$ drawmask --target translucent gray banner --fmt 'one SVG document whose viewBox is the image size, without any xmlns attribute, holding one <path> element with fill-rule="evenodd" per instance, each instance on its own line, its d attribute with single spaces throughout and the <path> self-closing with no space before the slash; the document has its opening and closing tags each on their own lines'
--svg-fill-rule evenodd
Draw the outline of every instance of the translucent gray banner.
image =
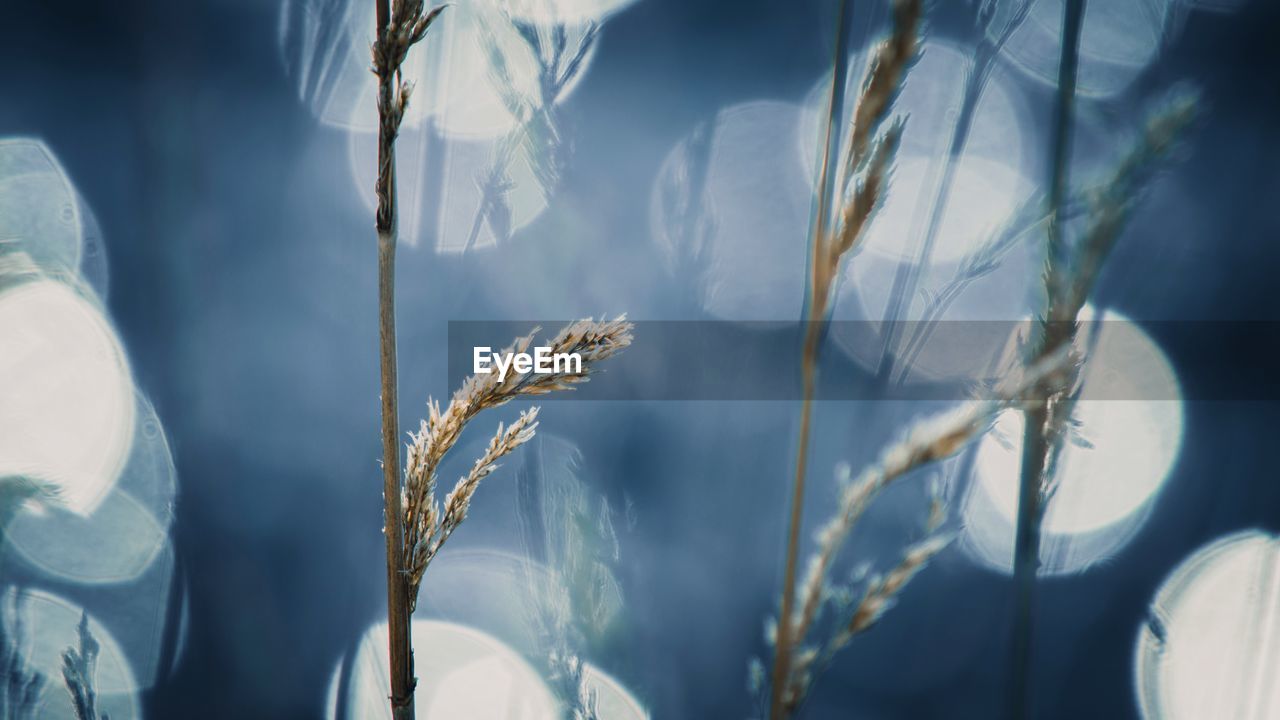
<svg viewBox="0 0 1280 720">
<path fill-rule="evenodd" d="M 1211 322 L 1101 320 L 1079 326 L 1077 342 L 1088 358 L 1082 370 L 1081 400 L 1280 401 L 1280 387 L 1272 372 L 1280 353 L 1280 322 Z M 603 363 L 591 380 L 573 392 L 548 395 L 547 400 L 800 400 L 800 350 L 805 323 L 694 321 L 636 321 L 632 347 Z M 832 322 L 825 330 L 815 395 L 818 400 L 947 400 L 982 397 L 1021 359 L 1026 342 L 1040 330 L 1031 322 L 976 321 L 931 323 Z M 476 347 L 498 352 L 537 327 L 542 327 L 530 347 L 545 346 L 566 321 L 457 321 L 449 323 L 448 370 L 451 389 L 473 372 Z"/>
</svg>

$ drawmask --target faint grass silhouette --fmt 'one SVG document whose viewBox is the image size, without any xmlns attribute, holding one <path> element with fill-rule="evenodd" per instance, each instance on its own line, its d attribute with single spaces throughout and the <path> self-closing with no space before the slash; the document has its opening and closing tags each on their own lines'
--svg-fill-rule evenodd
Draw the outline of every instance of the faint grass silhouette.
<svg viewBox="0 0 1280 720">
<path fill-rule="evenodd" d="M 1071 352 L 1070 372 L 1059 385 L 1045 388 L 1043 395 L 1025 409 L 1025 414 L 1014 563 L 1014 576 L 1016 592 L 1010 690 L 1011 717 L 1027 717 L 1030 712 L 1029 667 L 1031 660 L 1032 604 L 1035 580 L 1039 567 L 1040 534 L 1045 512 L 1058 487 L 1058 458 L 1072 424 L 1072 414 L 1079 389 L 1080 369 L 1085 360 L 1077 341 L 1081 329 L 1079 317 L 1106 261 L 1141 198 L 1154 172 L 1162 165 L 1196 115 L 1199 98 L 1195 92 L 1178 89 L 1149 116 L 1140 135 L 1103 184 L 1085 194 L 1084 227 L 1075 243 L 1069 243 L 1056 205 L 1050 205 L 1049 244 L 1044 270 L 1045 310 L 1035 321 L 1026 350 L 1029 363 L 1058 352 Z"/>
<path fill-rule="evenodd" d="M 62 656 L 62 673 L 65 685 L 71 697 L 77 720 L 110 720 L 107 714 L 97 712 L 97 695 L 95 687 L 97 661 L 100 650 L 100 645 L 89 629 L 87 613 L 82 612 L 80 621 L 77 626 L 78 645 L 66 649 Z"/>
<path fill-rule="evenodd" d="M 894 604 L 897 596 L 928 562 L 951 543 L 952 535 L 941 530 L 946 516 L 939 489 L 934 491 L 924 528 L 927 537 L 907 548 L 898 564 L 882 575 L 859 575 L 847 586 L 832 581 L 833 568 L 852 531 L 875 499 L 892 483 L 930 465 L 954 456 L 969 442 L 987 430 L 1000 411 L 1041 396 L 1045 388 L 1061 385 L 1071 368 L 1069 354 L 1065 351 L 1047 355 L 1029 367 L 1014 370 L 989 399 L 972 401 L 957 408 L 913 423 L 899 440 L 882 450 L 877 460 L 862 470 L 856 478 L 847 479 L 838 499 L 836 512 L 816 533 L 817 547 L 809 559 L 805 576 L 799 585 L 797 610 L 791 615 L 781 615 L 777 628 L 779 637 L 785 624 L 797 647 L 782 696 L 784 717 L 795 713 L 806 697 L 816 675 L 852 638 L 874 626 Z M 835 617 L 833 628 L 825 636 L 817 629 L 824 612 Z"/>
</svg>

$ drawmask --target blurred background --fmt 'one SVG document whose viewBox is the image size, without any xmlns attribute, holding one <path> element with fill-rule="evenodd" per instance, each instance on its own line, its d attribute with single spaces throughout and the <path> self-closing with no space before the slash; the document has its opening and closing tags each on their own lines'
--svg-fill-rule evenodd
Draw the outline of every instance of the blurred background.
<svg viewBox="0 0 1280 720">
<path fill-rule="evenodd" d="M 30 703 L 36 717 L 74 717 L 60 669 L 82 615 L 99 643 L 98 692 L 111 718 L 364 718 L 383 714 L 385 621 L 372 184 L 376 149 L 369 52 L 374 5 L 354 0 L 120 0 L 9 4 L 0 31 L 0 477 L 14 496 L 2 555 L 4 669 L 10 677 L 47 677 Z M 1093 310 L 1149 329 L 1120 351 L 1157 400 L 1103 403 L 1081 414 L 1082 434 L 1047 524 L 1036 608 L 1033 680 L 1036 718 L 1268 718 L 1280 716 L 1280 487 L 1274 479 L 1275 386 L 1217 399 L 1212 390 L 1226 376 L 1267 377 L 1274 366 L 1280 145 L 1280 7 L 1264 0 L 1091 0 L 1084 21 L 1071 180 L 1086 187 L 1115 165 L 1152 105 L 1189 83 L 1202 93 L 1202 116 L 1165 172 L 1153 180 L 1101 279 Z M 625 313 L 634 320 L 795 321 L 802 311 L 809 220 L 835 40 L 836 3 L 683 0 L 459 0 L 407 62 L 418 88 L 398 146 L 402 241 L 398 271 L 402 428 L 416 428 L 429 396 L 447 397 L 447 321 L 562 319 Z M 756 718 L 748 671 L 752 657 L 767 658 L 766 619 L 776 612 L 798 402 L 551 402 L 538 436 L 481 487 L 468 521 L 427 574 L 417 617 L 420 718 L 551 717 L 557 692 L 543 670 L 549 626 L 589 664 L 604 718 Z M 862 250 L 846 267 L 833 315 L 838 320 L 922 319 L 988 238 L 1034 201 L 1047 178 L 1062 0 L 1038 0 L 984 61 L 1011 1 L 984 22 L 972 3 L 933 2 L 924 47 L 895 108 L 908 119 L 893 186 Z M 846 562 L 885 568 L 918 533 L 931 493 L 943 492 L 959 539 L 916 579 L 881 623 L 835 659 L 803 710 L 809 718 L 991 718 L 1003 712 L 1008 692 L 1017 432 L 1001 424 L 960 459 L 890 489 L 859 526 Z M 841 467 L 857 468 L 935 403 L 849 401 L 818 404 L 806 530 L 831 514 Z M 1037 310 L 1038 251 L 1021 242 L 939 311 L 948 320 L 1020 320 Z M 889 17 L 885 2 L 852 2 L 851 88 Z M 1228 333 L 1229 347 L 1162 342 L 1161 328 L 1257 320 L 1257 333 Z M 462 473 L 512 406 L 482 418 L 445 465 L 443 482 Z M 872 374 L 877 365 L 834 334 L 826 351 Z M 947 348 L 924 346 L 913 369 L 934 381 Z M 895 297 L 891 280 L 907 267 L 919 292 Z M 50 484 L 65 502 L 43 510 L 29 498 Z M 933 232 L 937 245 L 926 263 L 915 260 L 914 244 Z"/>
</svg>

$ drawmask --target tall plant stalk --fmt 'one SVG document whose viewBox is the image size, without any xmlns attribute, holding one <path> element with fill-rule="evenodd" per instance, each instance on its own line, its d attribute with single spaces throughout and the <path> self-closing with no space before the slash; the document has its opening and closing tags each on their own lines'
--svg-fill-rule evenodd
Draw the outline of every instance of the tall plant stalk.
<svg viewBox="0 0 1280 720">
<path fill-rule="evenodd" d="M 790 715 L 793 706 L 789 699 L 798 632 L 795 616 L 796 579 L 818 359 L 829 320 L 832 290 L 844 260 L 856 250 L 865 236 L 865 231 L 886 190 L 902 131 L 902 123 L 893 123 L 885 132 L 880 130 L 918 48 L 918 30 L 923 10 L 921 0 L 896 0 L 893 4 L 893 27 L 889 36 L 877 46 L 856 102 L 842 168 L 837 164 L 840 144 L 837 132 L 848 68 L 848 0 L 843 0 L 839 8 L 833 73 L 809 255 L 808 293 L 805 305 L 805 325 L 801 355 L 802 401 L 797 451 L 790 504 L 782 597 L 770 687 L 770 719 L 779 720 Z"/>
<path fill-rule="evenodd" d="M 807 468 L 812 410 L 818 352 L 821 338 L 816 320 L 824 314 L 825 297 L 820 295 L 817 279 L 819 250 L 828 231 L 831 197 L 834 193 L 829 190 L 831 169 L 838 152 L 837 126 L 848 69 L 848 46 L 849 31 L 847 19 L 848 0 L 841 0 L 837 18 L 837 37 L 819 180 L 817 206 L 813 222 L 810 261 L 809 295 L 806 299 L 806 319 L 801 360 L 802 397 L 788 528 L 782 597 L 771 683 L 770 704 L 770 720 L 781 720 L 785 706 L 785 692 L 791 672 L 791 648 L 794 639 L 791 618 L 793 610 Z"/>
<path fill-rule="evenodd" d="M 1039 566 L 1040 536 L 1046 498 L 1042 496 L 1042 484 L 1051 449 L 1048 402 L 1030 404 L 1025 410 L 1014 559 L 1015 599 L 1011 665 L 1010 718 L 1026 718 L 1030 711 L 1030 671 L 1033 624 L 1034 587 Z M 1057 98 L 1052 135 L 1048 206 L 1046 281 L 1048 306 L 1038 345 L 1033 352 L 1043 355 L 1058 351 L 1073 341 L 1076 313 L 1062 306 L 1067 252 L 1064 241 L 1060 212 L 1068 181 L 1072 119 L 1078 68 L 1080 39 L 1086 0 L 1065 0 Z"/>
<path fill-rule="evenodd" d="M 386 546 L 390 689 L 390 701 L 393 720 L 413 720 L 415 682 L 410 631 L 411 598 L 404 554 L 404 531 L 400 469 L 395 309 L 395 265 L 398 228 L 396 187 L 395 142 L 413 87 L 401 78 L 401 67 L 410 48 L 424 37 L 429 26 L 444 8 L 438 7 L 424 14 L 423 0 L 397 0 L 393 7 L 390 0 L 376 0 L 376 33 L 373 49 L 373 69 L 378 81 L 377 98 L 379 121 L 376 227 L 378 242 L 378 295 L 381 419 L 383 460 L 384 532 Z"/>
<path fill-rule="evenodd" d="M 1068 0 L 1064 8 L 1063 43 L 1058 99 L 1052 136 L 1048 205 L 1047 249 L 1044 273 L 1046 308 L 1032 329 L 1028 355 L 1031 361 L 1065 351 L 1076 356 L 1067 380 L 1025 407 L 1014 565 L 1015 599 L 1009 713 L 1012 718 L 1030 717 L 1032 704 L 1031 671 L 1034 590 L 1039 563 L 1041 529 L 1048 504 L 1058 490 L 1060 457 L 1071 426 L 1071 417 L 1080 389 L 1082 354 L 1089 349 L 1076 347 L 1081 336 L 1079 318 L 1104 266 L 1154 169 L 1166 158 L 1195 116 L 1198 97 L 1194 92 L 1176 91 L 1163 107 L 1148 116 L 1142 134 L 1119 162 L 1108 180 L 1087 195 L 1084 224 L 1074 242 L 1066 239 L 1064 216 L 1079 43 L 1086 0 Z M 1096 339 L 1096 327 L 1089 335 Z"/>
<path fill-rule="evenodd" d="M 401 480 L 394 290 L 397 226 L 395 142 L 413 87 L 401 78 L 401 67 L 410 49 L 423 38 L 444 7 L 425 10 L 423 0 L 376 0 L 377 27 L 373 50 L 373 68 L 378 80 L 379 135 L 376 225 L 378 245 L 379 342 L 388 618 L 389 697 L 393 720 L 413 720 L 415 679 L 411 635 L 411 618 L 426 568 L 467 516 L 472 498 L 483 480 L 495 471 L 500 461 L 534 436 L 539 408 L 531 408 L 505 428 L 501 423 L 480 457 L 440 503 L 437 499 L 437 472 L 446 454 L 457 443 L 465 426 L 484 409 L 500 407 L 518 398 L 568 390 L 588 380 L 597 363 L 625 349 L 631 342 L 632 325 L 623 318 L 595 321 L 588 319 L 570 323 L 549 341 L 552 353 L 577 354 L 582 364 L 576 369 L 549 373 L 513 372 L 500 379 L 494 373 L 469 376 L 443 409 L 435 401 L 428 401 L 429 417 L 421 422 L 420 431 L 412 435 Z M 537 329 L 507 347 L 507 354 L 527 351 Z"/>
<path fill-rule="evenodd" d="M 1015 560 L 1016 603 L 1010 693 L 1010 716 L 1018 718 L 1031 714 L 1030 674 L 1032 601 L 1039 562 L 1040 531 L 1047 507 L 1060 485 L 1060 457 L 1072 424 L 1072 413 L 1080 391 L 1081 368 L 1090 345 L 1096 345 L 1097 326 L 1082 338 L 1079 318 L 1105 264 L 1152 173 L 1169 154 L 1196 114 L 1197 94 L 1178 91 L 1158 111 L 1149 114 L 1141 135 L 1115 168 L 1109 180 L 1089 193 L 1087 219 L 1076 241 L 1067 243 L 1060 224 L 1052 233 L 1044 274 L 1048 307 L 1033 326 L 1027 362 L 1068 352 L 1071 362 L 1062 382 L 1046 388 L 1026 405 Z M 1057 195 L 1061 203 L 1066 185 L 1064 177 Z M 1059 148 L 1060 156 L 1065 163 L 1066 151 Z"/>
</svg>

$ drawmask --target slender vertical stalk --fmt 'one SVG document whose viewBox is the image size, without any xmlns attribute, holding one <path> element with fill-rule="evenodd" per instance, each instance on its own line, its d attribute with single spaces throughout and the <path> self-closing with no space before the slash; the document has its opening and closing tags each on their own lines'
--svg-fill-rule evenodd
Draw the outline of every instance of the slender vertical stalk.
<svg viewBox="0 0 1280 720">
<path fill-rule="evenodd" d="M 398 123 L 389 122 L 385 109 L 396 105 L 396 79 L 391 73 L 378 73 L 378 103 L 380 111 L 376 225 L 378 240 L 378 297 L 382 448 L 383 452 L 384 535 L 386 544 L 390 690 L 391 709 L 394 720 L 414 720 L 414 679 L 410 633 L 410 605 L 403 553 L 403 517 L 400 472 L 395 304 L 395 267 L 397 236 L 396 180 L 394 146 Z M 377 42 L 385 42 L 391 19 L 389 0 L 376 0 Z"/>
<path fill-rule="evenodd" d="M 1032 647 L 1034 590 L 1039 564 L 1041 526 L 1044 517 L 1043 496 L 1044 476 L 1052 442 L 1046 433 L 1049 417 L 1049 405 L 1043 401 L 1031 404 L 1025 411 L 1014 563 L 1015 597 L 1009 715 L 1015 719 L 1030 717 L 1031 708 L 1030 671 Z M 1086 0 L 1065 0 L 1057 100 L 1051 145 L 1049 208 L 1046 279 L 1049 309 L 1033 350 L 1041 355 L 1054 352 L 1073 340 L 1071 328 L 1075 318 L 1059 317 L 1056 311 L 1062 304 L 1063 276 L 1067 253 L 1059 216 L 1067 185 L 1073 109 L 1078 69 L 1080 39 Z"/>
<path fill-rule="evenodd" d="M 812 407 L 819 347 L 822 337 L 821 322 L 827 315 L 828 291 L 826 284 L 818 281 L 824 239 L 829 231 L 831 208 L 836 198 L 832 171 L 838 151 L 837 122 L 843 107 L 848 65 L 848 0 L 842 0 L 837 17 L 837 34 L 833 72 L 818 188 L 817 206 L 813 222 L 809 262 L 809 295 L 806 299 L 806 319 L 801 361 L 802 400 L 797 452 L 791 499 L 782 597 L 771 681 L 770 720 L 780 720 L 784 717 L 794 640 L 792 616 L 795 601 L 796 579 L 811 428 Z"/>
<path fill-rule="evenodd" d="M 878 382 L 887 382 L 894 367 L 900 322 L 914 298 L 920 277 L 933 252 L 943 213 L 949 200 L 955 172 L 969 136 L 976 109 L 992 67 L 992 59 L 980 53 L 974 67 L 967 69 L 965 87 L 957 122 L 953 130 L 942 172 L 932 204 L 925 236 L 914 263 L 899 264 L 890 293 L 886 316 L 884 345 L 876 375 Z"/>
<path fill-rule="evenodd" d="M 943 215 L 949 203 L 954 177 L 969 138 L 978 106 L 1002 48 L 1023 23 L 1035 0 L 1023 0 L 1013 6 L 1002 30 L 993 37 L 988 24 L 992 18 L 979 19 L 978 29 L 981 34 L 975 51 L 973 65 L 966 69 L 966 79 L 957 120 L 954 126 L 941 176 L 934 193 L 924 238 L 913 263 L 903 263 L 898 268 L 890 291 L 886 317 L 886 333 L 876 377 L 879 382 L 888 383 L 896 362 L 896 346 L 899 340 L 901 321 L 914 301 L 922 277 L 932 256 L 942 224 Z M 900 381 L 905 381 L 908 361 L 901 368 Z M 918 329 L 908 343 L 908 349 L 917 341 Z M 910 358 L 909 350 L 904 356 Z"/>
</svg>

